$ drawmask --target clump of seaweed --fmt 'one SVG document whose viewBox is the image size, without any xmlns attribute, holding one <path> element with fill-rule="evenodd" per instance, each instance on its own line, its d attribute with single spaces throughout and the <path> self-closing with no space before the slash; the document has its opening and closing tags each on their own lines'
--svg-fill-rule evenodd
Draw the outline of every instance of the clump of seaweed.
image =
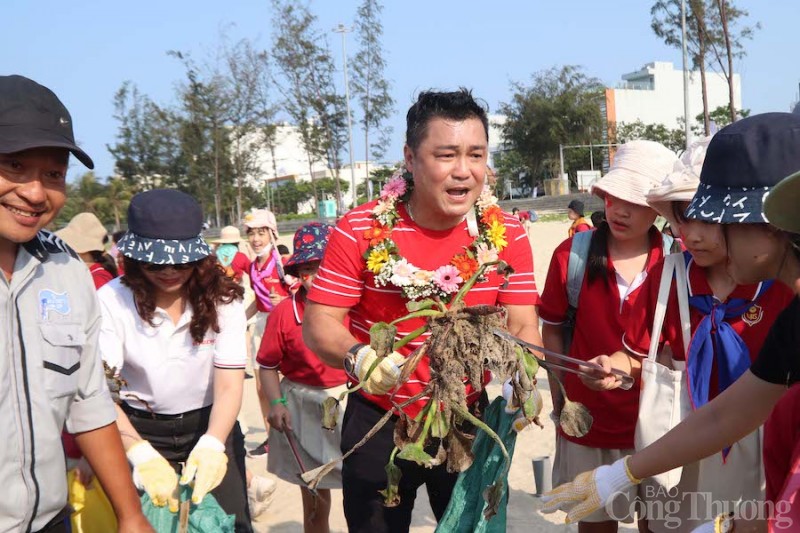
<svg viewBox="0 0 800 533">
<path fill-rule="evenodd" d="M 505 459 L 504 467 L 495 480 L 484 492 L 486 519 L 491 518 L 496 513 L 503 494 L 510 464 L 510 458 L 501 438 L 471 411 L 466 401 L 465 382 L 469 382 L 478 391 L 482 390 L 484 373 L 488 370 L 500 377 L 510 379 L 515 403 L 525 424 L 534 423 L 541 426 L 538 417 L 542 408 L 542 398 L 535 384 L 540 360 L 511 341 L 493 335 L 494 329 L 506 329 L 506 314 L 503 307 L 488 305 L 465 306 L 463 299 L 472 286 L 483 277 L 486 269 L 491 267 L 506 278 L 513 270 L 501 261 L 483 265 L 474 276 L 467 281 L 448 306 L 436 298 L 408 302 L 409 314 L 390 323 L 376 323 L 370 331 L 371 346 L 381 358 L 430 330 L 430 335 L 423 344 L 408 356 L 402 367 L 399 384 L 406 382 L 423 357 L 429 357 L 431 379 L 425 389 L 413 398 L 398 404 L 392 399 L 393 406 L 363 438 L 341 458 L 304 474 L 302 478 L 312 490 L 339 460 L 343 460 L 370 439 L 395 414 L 399 415 L 394 430 L 394 447 L 386 467 L 388 481 L 386 489 L 381 492 L 388 507 L 400 504 L 398 487 L 402 473 L 395 463 L 396 459 L 409 460 L 430 468 L 444 463 L 451 474 L 469 469 L 473 462 L 472 443 L 475 437 L 461 428 L 465 421 L 486 433 L 497 443 Z M 426 324 L 396 342 L 397 323 L 420 317 L 426 318 Z M 342 398 L 324 403 L 325 427 L 332 428 L 336 418 L 335 413 Z M 417 417 L 411 418 L 401 408 L 427 396 L 426 403 Z M 431 444 L 437 443 L 436 453 L 430 454 Z M 344 394 L 358 390 L 361 385 L 356 385 Z"/>
</svg>

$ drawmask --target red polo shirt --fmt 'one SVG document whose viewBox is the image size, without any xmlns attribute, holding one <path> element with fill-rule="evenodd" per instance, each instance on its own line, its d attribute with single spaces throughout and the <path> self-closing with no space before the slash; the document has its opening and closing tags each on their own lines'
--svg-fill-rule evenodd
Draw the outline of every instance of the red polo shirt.
<svg viewBox="0 0 800 533">
<path fill-rule="evenodd" d="M 789 304 L 794 296 L 793 292 L 781 283 L 775 282 L 765 291 L 754 305 L 741 315 L 726 320 L 747 345 L 751 362 L 755 360 L 773 323 L 782 310 Z M 651 340 L 651 333 L 663 266 L 663 261 L 657 265 L 642 287 L 642 292 L 637 301 L 638 312 L 633 314 L 625 331 L 623 342 L 628 350 L 641 357 L 647 357 Z M 677 291 L 673 283 L 670 293 L 660 341 L 670 344 L 674 360 L 685 361 L 686 357 L 682 338 L 680 317 L 677 299 Z M 687 277 L 689 284 L 689 295 L 714 295 L 706 279 L 706 270 L 696 264 L 690 259 L 687 265 Z M 737 285 L 728 298 L 753 300 L 761 289 L 761 284 Z M 718 375 L 716 361 L 714 361 L 711 373 L 709 401 L 718 394 Z M 705 315 L 690 305 L 690 320 L 693 333 Z M 686 257 L 690 257 L 689 252 L 684 252 Z"/>
<path fill-rule="evenodd" d="M 590 283 L 585 273 L 577 308 L 576 325 L 569 355 L 586 361 L 600 355 L 609 355 L 623 348 L 622 338 L 626 325 L 638 311 L 633 307 L 637 296 L 642 290 L 642 286 L 632 289 L 622 302 L 618 287 L 613 260 L 608 257 L 608 278 Z M 639 392 L 638 382 L 629 390 L 595 391 L 586 387 L 575 374 L 565 374 L 564 387 L 570 400 L 582 403 L 589 409 L 594 421 L 589 433 L 581 438 L 571 437 L 558 430 L 564 438 L 583 446 L 612 449 L 633 448 L 635 426 L 638 414 Z M 564 323 L 568 307 L 567 286 L 568 262 L 572 241 L 570 237 L 556 249 L 552 257 L 539 311 L 542 320 L 554 324 Z M 650 249 L 645 268 L 647 274 L 663 257 L 662 235 L 653 227 L 650 232 Z"/>
<path fill-rule="evenodd" d="M 262 368 L 279 370 L 287 379 L 300 384 L 325 388 L 336 387 L 347 382 L 345 371 L 326 366 L 305 344 L 302 337 L 302 322 L 305 304 L 305 298 L 297 293 L 278 304 L 268 318 L 265 330 L 257 356 L 257 362 Z"/>
<path fill-rule="evenodd" d="M 378 200 L 354 208 L 341 218 L 330 238 L 323 261 L 308 298 L 324 305 L 350 308 L 350 332 L 362 343 L 369 343 L 369 328 L 377 322 L 388 322 L 408 314 L 400 289 L 392 285 L 380 287 L 375 286 L 373 273 L 366 269 L 365 253 L 369 244 L 363 233 L 371 227 L 371 213 Z M 507 245 L 498 256 L 513 267 L 514 271 L 505 287 L 503 278 L 492 271 L 484 283 L 478 283 L 470 290 L 465 299 L 466 304 L 538 305 L 539 299 L 534 278 L 532 251 L 527 236 L 518 219 L 504 212 Z M 465 221 L 448 230 L 436 231 L 420 227 L 410 219 L 403 203 L 398 203 L 399 218 L 391 235 L 401 255 L 418 268 L 433 270 L 447 264 L 473 242 Z M 428 358 L 424 357 L 406 383 L 399 388 L 393 397 L 399 403 L 421 392 L 430 380 Z M 425 324 L 423 318 L 406 321 L 398 325 L 398 339 Z M 386 410 L 392 407 L 388 396 L 374 396 L 364 393 L 366 398 Z M 406 356 L 422 344 L 428 333 L 398 350 Z M 428 398 L 424 398 L 403 409 L 412 417 L 416 416 Z M 472 387 L 467 385 L 468 402 L 473 402 L 479 397 Z"/>
</svg>

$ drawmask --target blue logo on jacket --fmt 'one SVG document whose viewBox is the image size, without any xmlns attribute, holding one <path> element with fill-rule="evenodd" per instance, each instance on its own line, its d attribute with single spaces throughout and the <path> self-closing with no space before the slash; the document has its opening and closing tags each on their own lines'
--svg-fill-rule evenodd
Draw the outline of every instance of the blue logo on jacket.
<svg viewBox="0 0 800 533">
<path fill-rule="evenodd" d="M 67 293 L 57 293 L 48 289 L 44 289 L 39 292 L 39 303 L 40 315 L 43 320 L 47 320 L 50 311 L 54 311 L 62 315 L 66 315 L 70 313 L 71 310 Z"/>
</svg>

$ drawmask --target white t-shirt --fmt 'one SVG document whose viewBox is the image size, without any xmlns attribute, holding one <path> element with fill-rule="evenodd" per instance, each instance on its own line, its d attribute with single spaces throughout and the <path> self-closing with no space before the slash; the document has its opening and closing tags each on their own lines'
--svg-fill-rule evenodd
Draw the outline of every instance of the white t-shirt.
<svg viewBox="0 0 800 533">
<path fill-rule="evenodd" d="M 175 325 L 163 309 L 155 308 L 153 321 L 156 328 L 142 320 L 136 309 L 132 292 L 118 278 L 108 283 L 98 291 L 102 316 L 102 325 L 99 340 L 99 351 L 104 361 L 118 372 L 127 383 L 121 392 L 121 398 L 136 409 L 148 410 L 146 406 L 134 397 L 146 401 L 153 412 L 161 414 L 178 414 L 208 406 L 213 403 L 213 374 L 215 368 L 244 369 L 246 364 L 246 317 L 243 302 L 237 301 L 217 307 L 220 332 L 208 331 L 203 341 L 198 344 L 192 339 L 189 328 L 193 311 L 189 305 Z"/>
</svg>

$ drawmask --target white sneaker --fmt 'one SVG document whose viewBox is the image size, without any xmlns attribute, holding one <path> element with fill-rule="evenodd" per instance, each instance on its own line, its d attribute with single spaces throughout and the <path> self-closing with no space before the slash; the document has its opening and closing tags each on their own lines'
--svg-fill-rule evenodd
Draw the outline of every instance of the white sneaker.
<svg viewBox="0 0 800 533">
<path fill-rule="evenodd" d="M 260 476 L 253 476 L 250 485 L 247 490 L 248 502 L 252 520 L 257 520 L 267 509 L 271 503 L 273 495 L 277 487 L 277 483 L 272 479 Z"/>
</svg>

